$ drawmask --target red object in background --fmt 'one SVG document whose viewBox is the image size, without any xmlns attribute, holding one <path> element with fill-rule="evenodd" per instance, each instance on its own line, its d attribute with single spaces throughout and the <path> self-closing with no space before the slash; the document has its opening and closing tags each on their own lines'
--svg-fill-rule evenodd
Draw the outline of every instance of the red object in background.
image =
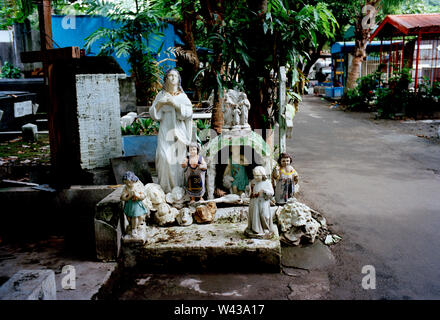
<svg viewBox="0 0 440 320">
<path fill-rule="evenodd" d="M 416 71 L 413 76 L 415 83 L 416 90 L 421 79 L 426 77 L 431 84 L 436 81 L 440 81 L 440 13 L 434 13 L 430 14 L 388 15 L 369 38 L 371 42 L 375 37 L 379 37 L 381 41 L 385 38 L 398 39 L 401 41 L 401 45 L 396 47 L 390 46 L 388 61 L 388 77 L 391 77 L 393 70 L 401 70 L 405 67 L 409 67 Z M 408 37 L 417 37 L 410 46 L 411 41 Z M 380 62 L 386 62 L 382 58 L 382 49 L 381 47 Z M 412 46 L 414 52 L 410 52 Z"/>
</svg>

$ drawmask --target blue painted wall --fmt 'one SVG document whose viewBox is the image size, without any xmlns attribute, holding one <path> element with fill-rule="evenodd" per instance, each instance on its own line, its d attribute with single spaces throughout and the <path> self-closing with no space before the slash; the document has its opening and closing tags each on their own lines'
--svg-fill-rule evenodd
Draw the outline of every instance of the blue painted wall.
<svg viewBox="0 0 440 320">
<path fill-rule="evenodd" d="M 68 21 L 66 18 L 64 25 L 73 27 L 75 28 L 63 28 L 63 18 L 66 16 L 54 15 L 52 17 L 52 29 L 54 44 L 54 48 L 62 47 L 77 46 L 84 50 L 85 44 L 85 38 L 101 27 L 113 29 L 117 27 L 116 23 L 111 21 L 107 18 L 99 16 L 74 16 L 75 21 Z M 157 59 L 159 61 L 168 57 L 175 59 L 175 57 L 166 54 L 167 49 L 174 47 L 176 38 L 173 25 L 169 24 L 167 28 L 163 31 L 164 35 L 161 39 L 149 38 L 149 46 L 155 53 L 159 48 L 164 40 L 164 44 L 160 53 Z M 122 56 L 118 58 L 114 56 L 115 58 L 127 75 L 129 75 L 130 66 L 129 65 L 126 57 Z M 176 67 L 175 61 L 166 61 L 160 65 L 166 70 Z M 99 44 L 97 41 L 91 48 L 89 55 L 96 55 L 99 51 Z"/>
</svg>

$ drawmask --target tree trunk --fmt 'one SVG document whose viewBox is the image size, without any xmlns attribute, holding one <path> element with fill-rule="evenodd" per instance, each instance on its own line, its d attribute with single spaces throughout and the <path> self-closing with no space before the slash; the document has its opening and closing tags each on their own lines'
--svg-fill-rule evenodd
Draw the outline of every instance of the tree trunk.
<svg viewBox="0 0 440 320">
<path fill-rule="evenodd" d="M 351 89 L 356 86 L 356 80 L 360 77 L 361 65 L 366 57 L 366 49 L 367 45 L 370 35 L 370 31 L 365 29 L 360 26 L 361 30 L 355 33 L 356 34 L 355 45 L 354 56 L 350 70 L 348 74 L 347 82 L 346 83 L 345 90 Z M 356 29 L 359 27 L 357 25 Z"/>
<path fill-rule="evenodd" d="M 192 66 L 192 70 L 195 74 L 199 68 L 199 59 L 197 54 L 195 42 L 194 38 L 193 29 L 195 23 L 196 17 L 195 13 L 194 2 L 188 3 L 182 0 L 182 6 L 183 28 L 183 36 L 185 45 L 184 49 L 186 49 L 191 57 L 189 61 Z"/>
<path fill-rule="evenodd" d="M 267 0 L 248 0 L 247 3 L 250 10 L 260 14 L 259 18 L 253 21 L 249 31 L 245 36 L 245 41 L 254 60 L 250 62 L 249 68 L 245 68 L 242 76 L 251 106 L 249 114 L 249 123 L 253 129 L 262 129 L 267 128 L 267 123 L 264 121 L 268 119 L 268 108 L 270 104 L 270 94 L 269 89 L 270 75 L 265 67 L 265 60 L 269 55 L 273 54 L 273 47 L 268 41 L 268 37 L 264 33 L 263 28 L 264 16 L 267 11 Z M 263 129 L 263 138 L 266 135 Z M 265 43 L 264 47 L 261 43 Z"/>
<path fill-rule="evenodd" d="M 213 44 L 213 50 L 217 55 L 211 66 L 210 76 L 213 84 L 214 84 L 214 103 L 212 111 L 211 128 L 213 129 L 219 134 L 221 133 L 224 120 L 222 109 L 223 99 L 222 100 L 223 95 L 217 83 L 217 74 L 224 74 L 224 67 L 221 55 L 221 49 L 220 45 L 216 40 Z M 204 0 L 200 2 L 201 6 L 201 12 L 207 24 L 208 30 L 211 33 L 219 33 L 221 24 L 223 20 L 224 9 L 223 0 Z"/>
<path fill-rule="evenodd" d="M 356 85 L 356 81 L 360 76 L 361 66 L 362 62 L 366 57 L 366 49 L 371 33 L 369 25 L 364 28 L 363 24 L 365 17 L 361 14 L 359 14 L 356 19 L 355 32 L 355 42 L 354 57 L 352 63 L 345 86 L 344 93 L 346 93 L 348 89 L 353 89 Z M 374 5 L 379 1 L 369 1 L 370 2 L 365 4 Z M 359 9 L 362 11 L 362 8 Z"/>
<path fill-rule="evenodd" d="M 214 89 L 214 103 L 212 111 L 211 128 L 215 130 L 219 134 L 221 133 L 224 122 L 224 115 L 222 110 L 223 100 L 223 92 L 221 92 L 221 89 L 217 84 Z M 219 56 L 213 64 L 212 76 L 215 77 L 217 76 L 217 73 L 224 74 L 224 69 L 222 66 L 221 56 Z M 218 52 L 219 49 L 214 46 L 214 52 Z"/>
<path fill-rule="evenodd" d="M 197 87 L 194 82 L 194 78 L 198 71 L 200 63 L 196 48 L 193 30 L 194 30 L 197 15 L 194 6 L 194 2 L 190 1 L 190 2 L 182 0 L 181 15 L 182 13 L 182 23 L 178 24 L 178 26 L 182 31 L 182 39 L 185 45 L 176 48 L 176 54 L 180 61 L 184 70 L 188 70 L 182 76 L 182 81 L 185 89 L 190 89 L 194 91 L 193 99 L 200 102 L 200 88 Z"/>
</svg>

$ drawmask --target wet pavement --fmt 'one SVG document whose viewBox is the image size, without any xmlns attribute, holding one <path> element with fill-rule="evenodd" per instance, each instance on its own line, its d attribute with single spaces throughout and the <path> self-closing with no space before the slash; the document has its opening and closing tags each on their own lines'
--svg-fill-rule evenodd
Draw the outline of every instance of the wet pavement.
<svg viewBox="0 0 440 320">
<path fill-rule="evenodd" d="M 338 264 L 329 269 L 330 289 L 329 297 L 333 299 L 440 299 L 440 253 L 438 249 L 440 222 L 440 142 L 431 137 L 431 126 L 438 126 L 439 122 L 408 123 L 372 120 L 372 114 L 346 112 L 331 108 L 330 103 L 319 98 L 307 96 L 294 120 L 293 139 L 287 143 L 294 156 L 294 167 L 299 173 L 301 185 L 301 201 L 324 214 L 335 232 L 343 237 L 343 241 L 332 248 Z M 376 289 L 364 290 L 361 281 L 368 273 L 362 274 L 362 268 L 369 265 L 375 267 Z"/>
</svg>

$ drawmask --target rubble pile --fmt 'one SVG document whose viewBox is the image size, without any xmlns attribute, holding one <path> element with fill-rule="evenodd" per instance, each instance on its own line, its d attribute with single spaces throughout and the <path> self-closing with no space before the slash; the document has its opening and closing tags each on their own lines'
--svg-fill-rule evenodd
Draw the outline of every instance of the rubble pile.
<svg viewBox="0 0 440 320">
<path fill-rule="evenodd" d="M 327 225 L 326 219 L 318 212 L 310 208 L 306 205 L 298 201 L 294 198 L 290 198 L 284 206 L 279 208 L 276 213 L 277 222 L 280 229 L 280 240 L 289 245 L 298 245 L 301 243 L 314 243 L 317 238 L 328 244 L 332 244 L 339 241 L 341 238 L 335 235 L 330 235 Z"/>
</svg>

